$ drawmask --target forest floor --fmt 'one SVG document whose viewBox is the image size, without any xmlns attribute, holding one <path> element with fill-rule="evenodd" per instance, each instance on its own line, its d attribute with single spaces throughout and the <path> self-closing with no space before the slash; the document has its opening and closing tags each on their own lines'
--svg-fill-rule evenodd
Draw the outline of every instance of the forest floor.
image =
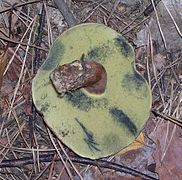
<svg viewBox="0 0 182 180">
<path fill-rule="evenodd" d="M 67 6 L 70 11 L 62 14 L 55 4 L 51 1 L 32 0 L 27 2 L 22 0 L 0 0 L 0 49 L 6 52 L 6 56 L 2 58 L 0 52 L 0 62 L 3 59 L 6 66 L 3 70 L 3 82 L 1 87 L 0 102 L 1 107 L 0 112 L 0 179 L 51 179 L 82 179 L 86 180 L 97 179 L 156 179 L 175 180 L 182 179 L 182 158 L 181 154 L 182 144 L 182 134 L 181 130 L 182 122 L 182 90 L 182 76 L 181 49 L 162 49 L 158 43 L 153 39 L 150 24 L 152 18 L 155 19 L 157 11 L 150 2 L 145 1 L 143 5 L 139 4 L 134 1 L 130 5 L 117 0 L 109 1 L 79 0 L 66 0 Z M 32 101 L 32 80 L 35 76 L 38 69 L 45 60 L 48 54 L 50 48 L 55 39 L 63 32 L 72 26 L 87 22 L 93 22 L 103 24 L 115 30 L 127 39 L 135 49 L 136 59 L 136 68 L 141 74 L 147 80 L 152 91 L 153 98 L 150 116 L 143 131 L 144 139 L 140 141 L 136 147 L 118 155 L 100 160 L 94 161 L 79 157 L 63 144 L 49 131 L 44 122 L 42 117 L 36 110 Z M 139 39 L 139 32 L 147 29 L 146 36 Z M 72 12 L 74 15 L 73 22 L 67 16 Z"/>
</svg>

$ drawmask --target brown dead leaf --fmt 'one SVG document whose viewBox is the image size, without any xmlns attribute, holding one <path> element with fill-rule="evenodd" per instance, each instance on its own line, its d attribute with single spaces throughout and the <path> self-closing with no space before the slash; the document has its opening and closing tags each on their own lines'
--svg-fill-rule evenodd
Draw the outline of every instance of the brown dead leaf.
<svg viewBox="0 0 182 180">
<path fill-rule="evenodd" d="M 156 150 L 153 155 L 154 159 L 156 163 L 156 171 L 159 173 L 160 179 L 171 180 L 171 179 L 175 180 L 179 180 L 182 179 L 182 165 L 181 167 L 182 161 L 181 151 L 182 149 L 182 143 L 181 128 L 179 127 L 174 127 L 175 125 L 171 123 L 167 122 L 163 122 L 163 123 L 159 125 L 155 132 L 151 133 L 151 137 L 156 143 Z M 173 128 L 176 128 L 172 137 L 172 140 L 170 144 L 169 143 L 169 138 L 170 140 L 172 134 Z M 169 129 L 169 134 L 166 141 L 167 129 Z M 165 152 L 167 144 L 169 145 L 166 151 Z"/>
<path fill-rule="evenodd" d="M 125 148 L 120 150 L 119 152 L 114 155 L 117 156 L 118 156 L 123 154 L 131 150 L 134 150 L 142 147 L 146 144 L 144 144 L 145 142 L 143 133 L 141 132 L 134 142 L 130 144 L 130 145 Z"/>
<path fill-rule="evenodd" d="M 151 161 L 153 164 L 153 160 L 151 156 L 153 154 L 155 147 L 155 146 L 154 142 L 145 136 L 143 135 L 145 134 L 141 133 L 140 134 L 136 140 L 129 146 L 126 148 L 122 150 L 116 155 L 115 154 L 115 158 L 114 158 L 116 163 L 122 163 L 122 165 L 132 168 L 149 175 L 158 177 L 157 176 L 155 173 L 155 168 L 153 168 L 153 172 L 151 172 L 148 170 L 148 166 L 151 165 Z M 120 177 L 124 177 L 125 178 L 129 176 L 126 174 L 120 174 Z M 117 155 L 120 154 L 120 156 Z"/>
</svg>

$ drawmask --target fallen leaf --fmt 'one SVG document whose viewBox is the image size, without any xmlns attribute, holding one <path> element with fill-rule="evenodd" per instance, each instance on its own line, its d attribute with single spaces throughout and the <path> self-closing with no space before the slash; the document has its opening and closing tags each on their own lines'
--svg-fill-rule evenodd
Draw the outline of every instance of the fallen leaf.
<svg viewBox="0 0 182 180">
<path fill-rule="evenodd" d="M 141 132 L 134 142 L 130 144 L 130 145 L 125 148 L 121 149 L 118 153 L 115 154 L 115 156 L 118 156 L 123 154 L 131 150 L 134 150 L 142 147 L 146 144 L 144 144 L 145 139 L 144 138 L 144 134 Z"/>
<path fill-rule="evenodd" d="M 182 179 L 182 165 L 181 167 L 182 161 L 181 151 L 182 149 L 182 145 L 181 128 L 177 127 L 172 123 L 168 122 L 163 122 L 157 127 L 156 131 L 151 134 L 151 138 L 156 142 L 156 149 L 154 153 L 153 152 L 153 157 L 156 163 L 156 170 L 158 173 L 160 177 L 160 179 L 171 180 L 171 179 L 176 180 Z M 172 135 L 172 139 L 169 145 L 169 142 Z M 168 136 L 167 137 L 167 132 L 169 132 Z M 173 131 L 174 129 L 174 133 L 172 133 Z"/>
</svg>

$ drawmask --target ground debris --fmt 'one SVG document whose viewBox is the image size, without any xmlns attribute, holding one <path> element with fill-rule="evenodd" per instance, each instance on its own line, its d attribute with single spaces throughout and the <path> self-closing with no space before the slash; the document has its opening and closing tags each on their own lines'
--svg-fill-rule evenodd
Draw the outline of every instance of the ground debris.
<svg viewBox="0 0 182 180">
<path fill-rule="evenodd" d="M 27 158 L 32 157 L 29 164 L 18 168 L 14 167 L 1 168 L 0 173 L 0 178 L 9 179 L 48 179 L 69 179 L 68 174 L 77 179 L 81 178 L 86 179 L 142 179 L 112 169 L 100 167 L 97 165 L 92 166 L 87 163 L 83 164 L 79 163 L 70 164 L 69 157 L 77 157 L 73 152 L 56 140 L 54 136 L 50 136 L 43 121 L 42 116 L 34 111 L 31 96 L 31 83 L 36 71 L 34 64 L 35 50 L 37 41 L 38 27 L 40 15 L 43 7 L 45 8 L 46 18 L 44 27 L 41 33 L 42 37 L 42 42 L 39 53 L 41 65 L 47 56 L 45 49 L 49 49 L 54 39 L 64 31 L 68 27 L 67 23 L 52 1 L 45 2 L 32 0 L 28 2 L 24 2 L 20 0 L 16 0 L 14 5 L 10 0 L 0 1 L 0 7 L 3 9 L 10 9 L 0 14 L 0 42 L 5 46 L 10 39 L 7 57 L 9 62 L 5 69 L 4 77 L 4 81 L 2 85 L 0 117 L 0 164 L 4 160 Z M 153 93 L 153 104 L 152 108 L 164 114 L 177 119 L 182 119 L 181 91 L 182 75 L 181 51 L 182 44 L 181 31 L 182 7 L 182 1 L 178 0 L 163 0 L 166 6 L 161 2 L 156 7 L 160 25 L 162 30 L 161 33 L 157 24 L 156 14 L 154 10 L 146 19 L 144 12 L 147 6 L 151 4 L 150 0 L 120 1 L 68 0 L 69 7 L 75 16 L 81 23 L 90 22 L 102 23 L 114 29 L 122 34 L 130 42 L 136 47 L 136 68 L 148 81 Z M 146 136 L 145 141 L 145 146 L 136 150 L 131 150 L 121 155 L 114 157 L 106 158 L 106 160 L 133 168 L 152 176 L 156 171 L 161 179 L 182 179 L 181 174 L 181 165 L 182 161 L 181 156 L 181 130 L 177 125 L 151 113 L 149 120 L 144 130 Z M 42 154 L 46 156 L 51 153 L 52 155 L 50 160 L 45 162 L 39 162 Z M 36 124 L 30 126 L 30 118 L 34 118 Z M 23 6 L 13 9 L 16 5 L 24 3 Z M 11 22 L 9 19 L 11 13 L 13 14 Z M 9 36 L 9 31 L 13 31 L 11 36 Z M 12 22 L 10 30 L 9 23 Z M 3 41 L 4 37 L 8 41 Z M 55 141 L 55 146 L 51 143 Z M 69 156 L 65 158 L 65 153 Z M 160 35 L 163 33 L 164 38 Z M 64 159 L 61 158 L 63 153 Z M 59 157 L 59 161 L 55 160 Z"/>
</svg>

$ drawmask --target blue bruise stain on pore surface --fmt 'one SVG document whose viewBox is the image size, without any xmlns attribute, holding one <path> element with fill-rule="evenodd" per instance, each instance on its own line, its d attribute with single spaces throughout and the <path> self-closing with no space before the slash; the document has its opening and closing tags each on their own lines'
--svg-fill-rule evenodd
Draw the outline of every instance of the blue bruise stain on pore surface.
<svg viewBox="0 0 182 180">
<path fill-rule="evenodd" d="M 134 95 L 139 99 L 143 99 L 147 98 L 148 94 L 148 90 L 146 82 L 142 76 L 135 71 L 137 70 L 134 70 L 134 73 L 130 74 L 125 74 L 125 75 L 121 81 L 121 85 L 124 90 L 132 94 L 132 92 L 138 92 Z"/>
<path fill-rule="evenodd" d="M 56 66 L 60 63 L 60 59 L 61 59 L 64 53 L 64 46 L 61 42 L 57 40 L 58 41 L 55 41 L 52 48 L 51 49 L 48 57 L 44 63 L 41 67 L 42 70 L 51 70 L 55 68 L 56 68 Z"/>
<path fill-rule="evenodd" d="M 110 111 L 110 113 L 114 119 L 115 120 L 119 123 L 121 124 L 119 125 L 124 125 L 129 131 L 131 134 L 135 136 L 137 133 L 137 128 L 136 126 L 128 116 L 121 110 L 117 108 L 112 108 Z"/>
<path fill-rule="evenodd" d="M 116 36 L 118 37 L 113 40 L 115 40 L 115 44 L 120 47 L 120 49 L 121 53 L 125 55 L 126 57 L 129 56 L 132 51 L 132 49 L 130 45 L 129 45 L 123 37 L 119 36 Z"/>
<path fill-rule="evenodd" d="M 136 72 L 133 73 L 135 74 L 126 74 L 123 79 L 122 82 L 122 86 L 128 89 L 128 90 L 132 90 L 134 87 L 136 90 L 140 90 L 140 89 L 144 84 L 145 86 L 145 80 L 140 76 L 142 75 L 140 75 Z"/>
<path fill-rule="evenodd" d="M 90 111 L 91 108 L 107 108 L 108 104 L 107 98 L 106 100 L 105 98 L 99 99 L 94 99 L 88 96 L 80 90 L 77 90 L 72 93 L 66 93 L 64 96 L 64 100 L 71 104 L 73 107 L 77 108 L 82 111 L 86 111 L 86 112 Z"/>
<path fill-rule="evenodd" d="M 70 103 L 75 107 L 81 110 L 85 111 L 89 111 L 93 106 L 94 102 L 91 98 L 87 96 L 82 92 L 78 90 L 76 92 L 75 90 L 73 94 L 66 94 L 64 95 L 64 99 Z"/>
<path fill-rule="evenodd" d="M 100 149 L 96 147 L 99 145 L 95 142 L 93 133 L 86 128 L 76 117 L 75 119 L 82 129 L 85 135 L 84 140 L 88 146 L 91 151 L 95 151 L 93 150 L 97 151 L 100 151 Z"/>
<path fill-rule="evenodd" d="M 109 55 L 113 53 L 113 51 L 112 46 L 109 45 L 113 42 L 111 41 L 107 41 L 107 42 L 100 45 L 92 48 L 86 55 L 85 59 L 90 60 L 94 60 L 101 63 L 104 63 L 108 56 L 111 56 Z"/>
</svg>

